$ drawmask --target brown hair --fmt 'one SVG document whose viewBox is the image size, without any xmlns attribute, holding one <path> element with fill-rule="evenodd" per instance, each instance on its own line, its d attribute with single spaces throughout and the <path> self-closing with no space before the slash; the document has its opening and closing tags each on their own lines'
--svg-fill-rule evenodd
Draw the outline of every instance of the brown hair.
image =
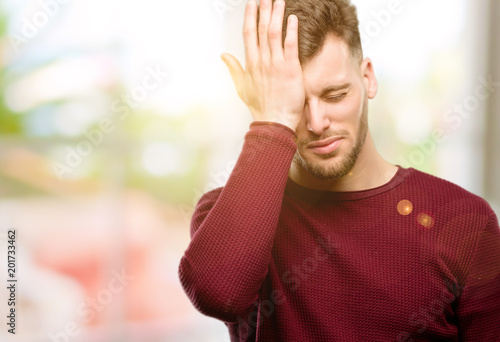
<svg viewBox="0 0 500 342">
<path fill-rule="evenodd" d="M 298 39 L 299 49 L 299 59 L 302 64 L 313 58 L 323 46 L 326 38 L 330 33 L 341 39 L 348 47 L 352 57 L 356 57 L 360 63 L 363 57 L 359 28 L 359 24 L 356 7 L 352 4 L 350 0 L 285 0 L 286 4 L 285 17 L 283 25 L 283 42 L 286 35 L 287 18 L 290 14 L 294 14 L 298 17 L 299 23 Z"/>
</svg>

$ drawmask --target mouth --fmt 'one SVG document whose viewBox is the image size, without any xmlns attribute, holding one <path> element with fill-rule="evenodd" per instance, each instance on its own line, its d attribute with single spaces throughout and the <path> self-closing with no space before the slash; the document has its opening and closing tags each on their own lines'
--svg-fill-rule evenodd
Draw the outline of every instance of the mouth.
<svg viewBox="0 0 500 342">
<path fill-rule="evenodd" d="M 314 153 L 322 155 L 331 153 L 338 149 L 338 148 L 341 144 L 344 138 L 340 137 L 331 137 L 331 138 L 320 141 L 310 143 L 307 147 Z"/>
</svg>

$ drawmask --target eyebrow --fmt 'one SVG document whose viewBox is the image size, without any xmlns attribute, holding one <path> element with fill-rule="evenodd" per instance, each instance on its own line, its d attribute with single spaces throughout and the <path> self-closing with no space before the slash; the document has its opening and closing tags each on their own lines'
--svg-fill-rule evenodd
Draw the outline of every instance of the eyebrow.
<svg viewBox="0 0 500 342">
<path fill-rule="evenodd" d="M 331 92 L 337 91 L 349 88 L 353 87 L 352 86 L 352 84 L 348 82 L 338 85 L 331 85 L 323 89 L 321 93 L 321 96 L 324 96 Z"/>
</svg>

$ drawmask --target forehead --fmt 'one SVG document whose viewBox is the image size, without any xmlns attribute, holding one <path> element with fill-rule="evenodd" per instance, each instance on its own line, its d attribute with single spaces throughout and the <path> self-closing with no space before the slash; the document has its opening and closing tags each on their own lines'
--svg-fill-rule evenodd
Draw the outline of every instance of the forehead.
<svg viewBox="0 0 500 342">
<path fill-rule="evenodd" d="M 305 87 L 316 90 L 320 90 L 327 85 L 340 84 L 350 81 L 353 77 L 356 70 L 354 60 L 351 56 L 347 44 L 337 37 L 332 35 L 326 37 L 325 42 L 320 51 L 310 60 L 302 65 Z"/>
</svg>

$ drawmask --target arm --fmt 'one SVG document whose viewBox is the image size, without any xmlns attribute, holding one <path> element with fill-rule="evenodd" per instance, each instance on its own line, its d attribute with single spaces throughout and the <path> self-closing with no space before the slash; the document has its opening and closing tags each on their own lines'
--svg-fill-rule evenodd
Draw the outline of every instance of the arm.
<svg viewBox="0 0 500 342">
<path fill-rule="evenodd" d="M 179 272 L 184 289 L 197 309 L 203 313 L 229 322 L 245 315 L 252 307 L 257 298 L 259 290 L 268 270 L 275 231 L 277 225 L 289 167 L 296 149 L 294 133 L 287 128 L 280 125 L 260 125 L 253 123 L 245 138 L 243 149 L 226 185 L 221 191 L 217 189 L 206 194 L 199 201 L 192 220 L 192 240 L 181 262 Z"/>
<path fill-rule="evenodd" d="M 460 296 L 458 303 L 457 311 L 459 334 L 460 341 L 467 342 L 477 341 L 488 342 L 500 341 L 500 325 L 498 321 L 500 317 L 500 230 L 496 216 L 491 216 L 483 230 L 477 234 L 477 240 L 475 249 L 464 288 Z"/>
<path fill-rule="evenodd" d="M 239 96 L 249 108 L 254 120 L 245 138 L 243 149 L 226 185 L 219 195 L 214 191 L 201 197 L 192 220 L 192 240 L 180 264 L 179 275 L 185 290 L 195 306 L 203 313 L 233 323 L 251 310 L 268 270 L 272 247 L 288 173 L 296 148 L 296 128 L 301 119 L 305 98 L 302 71 L 298 57 L 298 23 L 296 15 L 289 15 L 286 37 L 282 47 L 282 30 L 284 11 L 284 1 L 275 1 L 274 8 L 270 0 L 261 0 L 259 25 L 257 30 L 257 6 L 255 0 L 250 0 L 246 6 L 244 29 L 246 71 L 233 56 L 226 54 L 221 55 L 228 67 Z"/>
</svg>

